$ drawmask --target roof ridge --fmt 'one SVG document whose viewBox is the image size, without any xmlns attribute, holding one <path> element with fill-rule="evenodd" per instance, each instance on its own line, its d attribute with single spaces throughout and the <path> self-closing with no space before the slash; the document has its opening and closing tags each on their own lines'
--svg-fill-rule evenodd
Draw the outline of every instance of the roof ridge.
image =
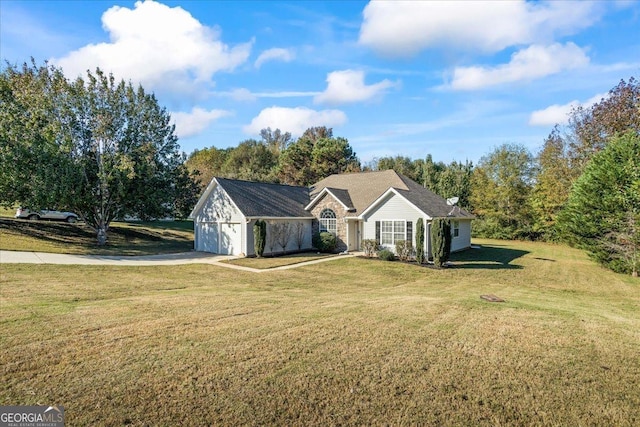
<svg viewBox="0 0 640 427">
<path fill-rule="evenodd" d="M 214 178 L 218 180 L 221 180 L 233 182 L 253 184 L 268 185 L 283 187 L 298 188 L 303 188 L 307 189 L 310 187 L 305 186 L 301 186 L 295 185 L 285 184 L 266 182 L 258 181 L 254 181 L 239 179 L 228 178 L 215 176 Z"/>
</svg>

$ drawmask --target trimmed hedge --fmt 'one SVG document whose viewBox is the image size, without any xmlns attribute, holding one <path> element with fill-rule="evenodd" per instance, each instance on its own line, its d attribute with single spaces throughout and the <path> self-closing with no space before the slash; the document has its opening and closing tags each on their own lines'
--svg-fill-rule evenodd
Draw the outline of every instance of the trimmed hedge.
<svg viewBox="0 0 640 427">
<path fill-rule="evenodd" d="M 327 232 L 322 232 L 314 234 L 312 241 L 314 247 L 321 252 L 330 253 L 334 252 L 336 247 L 337 241 L 336 237 L 334 234 Z"/>
</svg>

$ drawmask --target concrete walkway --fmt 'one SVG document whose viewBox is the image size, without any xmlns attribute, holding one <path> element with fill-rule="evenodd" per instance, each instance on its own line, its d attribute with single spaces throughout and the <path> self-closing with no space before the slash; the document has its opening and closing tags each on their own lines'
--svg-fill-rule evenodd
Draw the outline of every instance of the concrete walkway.
<svg viewBox="0 0 640 427">
<path fill-rule="evenodd" d="M 215 264 L 222 267 L 257 273 L 290 269 L 352 256 L 348 255 L 330 257 L 267 269 L 258 269 L 220 262 L 226 260 L 237 258 L 233 256 L 213 254 L 193 251 L 191 252 L 145 256 L 114 256 L 92 255 L 78 255 L 51 253 L 10 251 L 0 250 L 0 264 L 18 263 L 23 264 L 48 264 L 71 265 L 104 265 L 127 266 L 152 266 L 198 264 Z"/>
</svg>

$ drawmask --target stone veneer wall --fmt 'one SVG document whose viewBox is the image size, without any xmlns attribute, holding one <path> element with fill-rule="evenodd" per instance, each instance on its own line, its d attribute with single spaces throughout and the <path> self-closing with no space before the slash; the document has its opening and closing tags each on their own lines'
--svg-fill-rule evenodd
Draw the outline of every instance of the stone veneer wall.
<svg viewBox="0 0 640 427">
<path fill-rule="evenodd" d="M 322 211 L 327 208 L 333 210 L 336 215 L 336 229 L 337 239 L 336 250 L 340 252 L 346 251 L 348 249 L 347 240 L 347 225 L 344 219 L 346 216 L 347 212 L 341 203 L 337 201 L 330 195 L 325 195 L 314 207 L 311 211 L 311 213 L 316 219 L 313 220 L 312 227 L 312 231 L 313 235 L 319 232 L 319 222 L 318 220 Z"/>
</svg>

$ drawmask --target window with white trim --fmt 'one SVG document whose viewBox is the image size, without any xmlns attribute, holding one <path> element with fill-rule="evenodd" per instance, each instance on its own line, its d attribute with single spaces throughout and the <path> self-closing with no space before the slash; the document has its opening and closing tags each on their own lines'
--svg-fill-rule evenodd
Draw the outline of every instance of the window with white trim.
<svg viewBox="0 0 640 427">
<path fill-rule="evenodd" d="M 323 210 L 320 214 L 319 222 L 320 226 L 320 232 L 329 232 L 335 235 L 337 232 L 337 226 L 336 215 L 334 211 L 328 208 Z"/>
<path fill-rule="evenodd" d="M 395 243 L 401 240 L 406 240 L 406 225 L 405 221 L 380 221 L 380 245 L 395 245 Z"/>
<path fill-rule="evenodd" d="M 454 238 L 459 236 L 459 221 L 453 221 L 452 224 L 452 235 Z"/>
</svg>

